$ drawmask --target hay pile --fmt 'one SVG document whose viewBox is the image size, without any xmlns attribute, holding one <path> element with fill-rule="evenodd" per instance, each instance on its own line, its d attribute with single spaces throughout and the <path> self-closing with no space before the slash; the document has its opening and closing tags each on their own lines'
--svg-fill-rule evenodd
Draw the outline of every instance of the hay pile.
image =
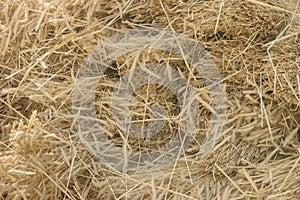
<svg viewBox="0 0 300 200">
<path fill-rule="evenodd" d="M 300 8 L 299 1 L 294 0 L 286 1 L 227 0 L 221 1 L 111 1 L 105 0 L 99 1 L 83 0 L 69 1 L 1 0 L 0 5 L 0 116 L 0 199 L 7 199 L 255 199 L 300 199 L 300 193 L 300 102 Z M 201 160 L 195 154 L 200 148 L 196 145 L 192 146 L 183 157 L 179 158 L 176 164 L 157 171 L 141 174 L 124 174 L 110 169 L 103 165 L 89 152 L 79 140 L 74 123 L 71 100 L 74 81 L 83 61 L 91 50 L 107 38 L 115 33 L 138 27 L 158 27 L 172 29 L 185 34 L 194 39 L 205 47 L 217 65 L 226 86 L 228 111 L 227 118 L 221 137 L 216 146 L 209 156 Z M 98 86 L 99 98 L 108 96 L 111 90 Z M 207 130 L 206 122 L 210 112 L 203 109 L 203 130 Z M 173 65 L 182 66 L 182 60 L 176 58 L 167 60 Z M 161 54 L 155 52 L 149 59 L 163 60 Z M 97 107 L 106 111 L 109 106 L 101 102 Z M 105 82 L 113 84 L 116 76 L 112 75 Z M 176 99 L 165 102 L 166 106 L 176 104 Z M 107 125 L 111 127 L 112 120 L 107 117 Z M 117 61 L 121 63 L 126 62 L 126 56 Z M 170 91 L 160 91 L 167 97 Z M 98 112 L 99 118 L 105 117 L 102 112 Z M 158 138 L 155 144 L 159 143 L 165 137 Z M 173 105 L 173 111 L 176 115 L 177 106 Z M 158 148 L 149 143 L 147 148 Z M 146 60 L 144 55 L 137 63 Z M 116 136 L 115 143 L 121 142 Z M 209 105 L 209 98 L 205 99 Z"/>
</svg>

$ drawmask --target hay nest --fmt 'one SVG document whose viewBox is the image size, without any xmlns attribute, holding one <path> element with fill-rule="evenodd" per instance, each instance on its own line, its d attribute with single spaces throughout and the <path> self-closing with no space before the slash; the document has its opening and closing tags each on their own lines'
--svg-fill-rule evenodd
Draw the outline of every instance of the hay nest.
<svg viewBox="0 0 300 200">
<path fill-rule="evenodd" d="M 1 51 L 0 62 L 0 199 L 300 199 L 300 100 L 300 8 L 299 1 L 273 1 L 239 0 L 209 1 L 93 1 L 89 0 L 67 1 L 1 0 L 0 5 L 0 47 Z M 117 33 L 141 27 L 159 27 L 183 33 L 201 44 L 210 55 L 216 64 L 226 87 L 228 109 L 225 123 L 221 135 L 214 149 L 204 158 L 198 158 L 199 144 L 196 142 L 185 150 L 185 154 L 177 159 L 175 164 L 150 172 L 125 174 L 103 165 L 79 140 L 72 111 L 72 93 L 77 74 L 83 62 L 91 51 L 105 39 Z M 118 58 L 105 78 L 97 88 L 97 117 L 106 124 L 108 137 L 117 145 L 122 146 L 122 138 L 113 119 L 109 98 L 116 80 L 132 66 L 147 62 L 164 63 L 180 71 L 188 79 L 190 75 L 182 58 L 155 51 L 150 54 L 142 52 L 133 62 L 128 54 Z M 171 92 L 156 85 L 150 85 L 137 91 L 138 95 L 132 98 L 131 110 L 137 111 L 131 117 L 143 126 L 149 118 L 145 113 L 141 104 L 145 99 L 154 100 L 167 108 L 167 114 L 176 116 L 180 112 L 177 103 Z M 137 151 L 146 151 L 159 148 L 169 140 L 178 128 L 176 120 L 170 122 L 155 139 L 143 141 L 128 137 L 128 144 Z M 202 100 L 200 129 L 195 141 L 201 141 L 209 127 L 208 123 L 210 115 L 210 98 L 205 92 L 200 95 Z M 195 74 L 200 81 L 190 81 L 193 87 L 203 87 L 200 74 Z"/>
</svg>

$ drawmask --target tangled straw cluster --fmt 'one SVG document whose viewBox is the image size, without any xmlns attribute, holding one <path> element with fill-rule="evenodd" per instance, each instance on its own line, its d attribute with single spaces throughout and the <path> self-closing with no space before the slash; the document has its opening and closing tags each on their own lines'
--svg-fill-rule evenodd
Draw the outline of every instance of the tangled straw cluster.
<svg viewBox="0 0 300 200">
<path fill-rule="evenodd" d="M 75 86 L 73 98 L 73 109 L 75 114 L 78 133 L 84 143 L 94 155 L 98 157 L 106 164 L 120 170 L 137 172 L 139 168 L 159 167 L 170 164 L 178 158 L 190 145 L 199 131 L 199 107 L 197 101 L 200 96 L 195 93 L 189 84 L 189 80 L 193 78 L 198 81 L 193 72 L 197 71 L 202 74 L 206 83 L 206 88 L 197 88 L 201 91 L 207 90 L 210 96 L 211 106 L 205 102 L 212 114 L 210 125 L 204 144 L 198 156 L 205 157 L 214 146 L 220 134 L 224 123 L 226 112 L 226 93 L 220 75 L 214 63 L 202 47 L 194 41 L 182 35 L 162 30 L 144 29 L 129 30 L 124 33 L 115 35 L 105 41 L 91 53 L 80 70 Z M 192 75 L 186 79 L 169 65 L 164 65 L 156 63 L 146 64 L 139 66 L 131 66 L 129 71 L 124 74 L 114 90 L 111 100 L 112 111 L 122 139 L 123 147 L 116 146 L 107 137 L 108 128 L 105 122 L 98 122 L 95 109 L 95 95 L 100 76 L 104 77 L 108 66 L 119 57 L 135 50 L 141 51 L 159 49 L 175 53 L 182 58 L 187 64 L 181 67 Z M 144 139 L 153 137 L 165 127 L 164 122 L 170 121 L 163 107 L 158 104 L 157 99 L 152 99 L 153 103 L 147 103 L 149 98 L 152 94 L 147 92 L 148 97 L 144 99 L 144 103 L 131 103 L 135 106 L 140 105 L 143 119 L 138 121 L 134 121 L 130 115 L 129 105 L 130 97 L 139 95 L 136 91 L 143 86 L 157 84 L 161 87 L 166 87 L 174 93 L 180 106 L 180 113 L 174 117 L 179 121 L 180 126 L 177 134 L 169 144 L 163 148 L 152 152 L 148 151 L 147 153 L 127 151 L 129 137 Z M 153 113 L 151 119 L 146 120 L 146 112 Z M 137 52 L 133 58 L 127 57 L 127 61 L 140 57 Z M 126 63 L 114 69 L 120 74 L 120 70 Z M 132 113 L 140 112 L 139 109 L 134 109 Z M 188 63 L 194 67 L 192 72 Z M 137 126 L 135 122 L 143 123 Z M 149 86 L 144 90 L 149 91 Z"/>
<path fill-rule="evenodd" d="M 169 199 L 299 199 L 300 172 L 299 111 L 299 96 L 300 20 L 299 1 L 293 0 L 286 1 L 274 0 L 261 1 L 257 0 L 192 1 L 144 1 L 134 0 L 126 1 L 56 0 L 52 1 L 20 0 L 1 0 L 0 5 L 0 142 L 0 198 L 5 199 Z M 221 75 L 227 95 L 227 111 L 226 120 L 219 139 L 210 154 L 204 160 L 197 157 L 201 143 L 194 142 L 173 165 L 150 172 L 126 175 L 102 165 L 85 147 L 79 140 L 72 110 L 72 94 L 78 72 L 84 60 L 95 47 L 114 34 L 142 27 L 159 27 L 185 34 L 202 45 L 211 56 Z M 116 145 L 122 146 L 122 138 L 114 121 L 109 99 L 121 75 L 125 74 L 134 63 L 140 65 L 146 60 L 168 65 L 179 71 L 180 75 L 188 80 L 191 75 L 184 67 L 186 62 L 177 56 L 157 51 L 143 52 L 134 60 L 129 59 L 130 53 L 122 56 L 109 66 L 110 71 L 97 86 L 95 107 L 97 118 L 108 126 L 107 135 Z M 178 102 L 170 90 L 154 85 L 146 87 L 151 94 L 155 92 L 162 95 L 148 96 L 144 89 L 137 91 L 139 95 L 133 96 L 129 102 L 131 112 L 138 110 L 130 116 L 139 123 L 152 117 L 141 111 L 143 99 L 155 100 L 165 107 L 166 115 L 172 117 L 181 112 Z M 174 120 L 166 123 L 166 127 L 152 140 L 129 139 L 132 150 L 157 149 L 172 139 L 174 134 L 179 128 L 178 121 Z M 209 128 L 211 98 L 204 90 L 197 99 L 200 105 L 199 132 L 194 141 L 202 141 Z M 200 74 L 195 73 L 195 79 L 191 78 L 190 82 L 193 88 L 203 88 L 205 84 Z M 114 70 L 123 65 L 120 70 Z"/>
</svg>

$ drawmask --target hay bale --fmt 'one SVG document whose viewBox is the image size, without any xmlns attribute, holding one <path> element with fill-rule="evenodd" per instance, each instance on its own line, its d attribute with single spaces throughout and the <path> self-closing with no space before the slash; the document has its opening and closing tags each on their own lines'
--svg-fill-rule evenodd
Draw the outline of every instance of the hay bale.
<svg viewBox="0 0 300 200">
<path fill-rule="evenodd" d="M 235 0 L 217 1 L 121 1 L 64 1 L 2 0 L 0 15 L 0 109 L 1 113 L 0 124 L 1 129 L 0 142 L 0 198 L 6 199 L 180 199 L 299 199 L 300 171 L 300 102 L 300 50 L 300 9 L 299 1 L 258 1 L 254 0 L 240 1 Z M 195 144 L 173 165 L 154 172 L 127 175 L 106 167 L 89 152 L 79 140 L 73 120 L 71 96 L 75 78 L 82 63 L 93 48 L 112 35 L 130 28 L 157 27 L 172 29 L 187 35 L 202 44 L 217 65 L 226 86 L 228 111 L 227 118 L 221 137 L 212 152 L 202 160 L 195 154 L 199 149 L 199 145 Z M 116 133 L 109 105 L 100 101 L 98 116 L 105 119 L 112 135 Z M 142 63 L 145 59 L 166 62 L 173 66 L 182 66 L 182 60 L 176 58 L 167 60 L 158 52 L 154 52 L 152 56 L 138 58 L 136 63 Z M 109 97 L 111 91 L 101 84 L 97 89 L 99 97 Z M 206 123 L 209 116 L 209 110 L 203 109 L 202 121 L 204 133 L 209 128 Z M 107 78 L 105 83 L 109 86 L 113 85 L 116 77 L 112 76 Z M 129 59 L 125 56 L 117 60 L 121 66 Z M 161 91 L 161 101 L 169 95 L 169 91 Z M 165 106 L 176 104 L 175 100 L 165 101 Z M 208 106 L 210 99 L 204 93 L 203 98 Z M 164 140 L 163 136 L 154 141 L 156 145 Z M 159 148 L 149 142 L 146 148 Z M 132 145 L 138 143 L 140 148 L 140 141 L 132 141 Z M 120 142 L 120 138 L 115 137 L 115 143 Z M 197 80 L 194 85 L 202 86 Z M 187 72 L 183 70 L 183 74 L 190 76 Z M 176 113 L 176 106 L 171 111 Z M 197 139 L 202 140 L 201 133 Z M 128 70 L 130 62 L 124 70 Z"/>
</svg>

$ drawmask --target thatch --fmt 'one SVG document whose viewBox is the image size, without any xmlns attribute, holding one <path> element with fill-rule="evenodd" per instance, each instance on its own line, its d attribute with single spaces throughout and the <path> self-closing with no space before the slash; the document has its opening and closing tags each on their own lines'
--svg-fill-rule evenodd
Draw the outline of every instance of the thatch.
<svg viewBox="0 0 300 200">
<path fill-rule="evenodd" d="M 193 1 L 145 1 L 131 0 L 127 1 L 57 0 L 52 1 L 16 0 L 1 0 L 0 5 L 0 128 L 0 199 L 7 199 L 260 199 L 300 199 L 300 193 L 300 62 L 300 3 L 296 0 L 259 1 L 255 0 Z M 94 47 L 113 34 L 140 27 L 160 27 L 186 34 L 204 47 L 216 64 L 226 87 L 228 109 L 225 124 L 220 138 L 211 153 L 203 159 L 198 157 L 199 146 L 195 142 L 173 165 L 164 167 L 159 170 L 140 173 L 122 173 L 108 168 L 89 152 L 79 139 L 75 125 L 72 110 L 72 92 L 77 74 L 84 60 Z M 97 113 L 99 119 L 106 119 L 114 143 L 121 143 L 120 137 L 114 135 L 116 130 L 111 113 L 109 104 L 105 103 L 111 92 L 110 88 L 118 76 L 113 75 L 105 80 L 98 88 L 97 98 L 102 99 L 96 106 L 102 111 Z M 173 66 L 183 66 L 184 62 L 177 57 L 165 59 L 163 53 L 153 51 L 151 56 L 142 54 L 135 64 L 153 60 L 164 62 Z M 170 92 L 153 86 L 162 96 L 154 97 L 163 101 L 166 107 L 175 106 L 168 111 L 176 114 L 178 107 Z M 200 141 L 208 128 L 207 122 L 209 117 L 209 97 L 204 92 L 202 98 L 206 102 L 201 120 L 202 130 L 196 138 Z M 165 130 L 164 134 L 145 144 L 146 148 L 157 148 L 171 136 L 172 128 Z M 132 140 L 131 143 L 137 150 L 141 150 L 141 141 Z M 124 56 L 117 60 L 116 66 L 124 64 L 128 59 Z M 132 109 L 140 110 L 139 105 L 135 105 Z M 202 86 L 197 81 L 191 85 Z M 184 75 L 189 76 L 187 72 L 182 69 Z M 145 119 L 136 115 L 137 120 Z M 175 122 L 171 127 L 177 128 Z M 164 101 L 167 97 L 172 100 Z M 141 102 L 139 98 L 134 99 Z"/>
</svg>

